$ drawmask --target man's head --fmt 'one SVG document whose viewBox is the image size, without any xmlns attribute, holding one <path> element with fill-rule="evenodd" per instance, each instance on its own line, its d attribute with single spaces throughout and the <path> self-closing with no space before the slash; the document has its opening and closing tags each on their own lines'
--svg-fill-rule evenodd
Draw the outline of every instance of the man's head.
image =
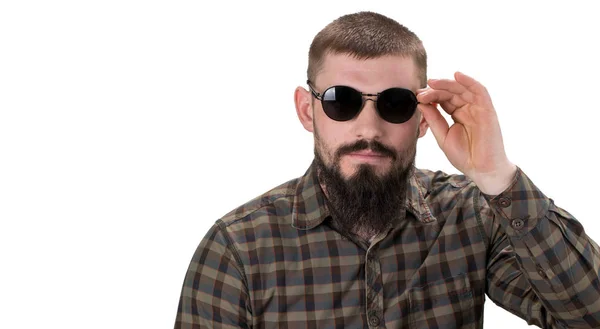
<svg viewBox="0 0 600 329">
<path fill-rule="evenodd" d="M 320 71 L 324 66 L 324 61 L 327 54 L 346 54 L 358 59 L 369 59 L 389 55 L 412 58 L 416 66 L 419 84 L 419 88 L 425 88 L 427 80 L 427 56 L 421 40 L 410 30 L 394 20 L 380 14 L 369 12 L 362 12 L 343 16 L 330 23 L 315 36 L 309 50 L 309 60 L 307 72 L 308 79 L 315 82 Z"/>
<path fill-rule="evenodd" d="M 405 123 L 391 123 L 381 118 L 376 109 L 376 96 L 367 96 L 362 109 L 355 117 L 347 121 L 335 121 L 324 112 L 321 102 L 308 90 L 298 86 L 295 93 L 296 109 L 301 122 L 307 130 L 314 133 L 315 145 L 315 159 L 320 181 L 332 206 L 350 227 L 359 227 L 372 233 L 382 230 L 399 211 L 403 205 L 407 179 L 414 163 L 417 139 L 425 134 L 428 126 L 418 111 Z M 315 37 L 309 51 L 308 77 L 315 92 L 321 94 L 329 87 L 338 85 L 351 87 L 363 93 L 376 94 L 390 88 L 404 88 L 413 92 L 426 86 L 426 54 L 421 42 L 413 33 L 393 20 L 375 13 L 362 12 L 341 17 L 328 25 Z"/>
</svg>

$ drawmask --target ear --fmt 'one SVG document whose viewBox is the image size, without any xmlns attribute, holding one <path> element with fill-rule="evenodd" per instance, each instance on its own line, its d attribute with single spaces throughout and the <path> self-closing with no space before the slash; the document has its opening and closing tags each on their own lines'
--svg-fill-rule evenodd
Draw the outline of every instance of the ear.
<svg viewBox="0 0 600 329">
<path fill-rule="evenodd" d="M 310 132 L 314 132 L 313 120 L 312 97 L 311 93 L 305 89 L 301 87 L 296 87 L 294 95 L 294 100 L 297 114 L 300 121 L 306 130 Z"/>
<path fill-rule="evenodd" d="M 424 116 L 419 109 L 417 109 L 419 121 L 419 134 L 418 138 L 419 138 L 423 137 L 426 133 L 429 126 L 424 117 Z"/>
</svg>

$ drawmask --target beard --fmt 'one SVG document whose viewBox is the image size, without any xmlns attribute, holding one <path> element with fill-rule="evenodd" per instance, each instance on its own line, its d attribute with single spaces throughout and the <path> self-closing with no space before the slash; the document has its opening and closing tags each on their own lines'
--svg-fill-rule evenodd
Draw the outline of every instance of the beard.
<svg viewBox="0 0 600 329">
<path fill-rule="evenodd" d="M 315 130 L 315 162 L 318 180 L 326 193 L 326 199 L 332 216 L 342 234 L 372 237 L 389 229 L 396 220 L 401 220 L 405 214 L 408 180 L 413 171 L 416 154 L 416 144 L 400 154 L 376 141 L 360 140 L 353 144 L 341 147 L 336 151 L 330 166 L 326 165 L 319 150 L 320 140 Z M 378 176 L 374 167 L 369 164 L 361 164 L 357 167 L 356 172 L 346 179 L 342 176 L 340 162 L 343 155 L 358 151 L 368 149 L 380 153 L 391 158 L 392 165 L 388 172 Z"/>
</svg>

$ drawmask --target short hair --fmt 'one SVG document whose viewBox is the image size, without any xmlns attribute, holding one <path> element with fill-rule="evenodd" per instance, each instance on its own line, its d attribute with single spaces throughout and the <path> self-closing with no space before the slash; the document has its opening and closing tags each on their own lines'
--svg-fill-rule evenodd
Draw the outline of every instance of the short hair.
<svg viewBox="0 0 600 329">
<path fill-rule="evenodd" d="M 317 34 L 311 44 L 309 52 L 309 62 L 307 72 L 307 79 L 314 82 L 324 62 L 325 54 L 347 54 L 359 59 L 369 59 L 387 55 L 396 55 L 406 57 L 412 57 L 415 62 L 421 89 L 427 87 L 427 55 L 421 40 L 410 30 L 396 21 L 383 15 L 367 11 L 342 16 L 330 23 Z"/>
</svg>

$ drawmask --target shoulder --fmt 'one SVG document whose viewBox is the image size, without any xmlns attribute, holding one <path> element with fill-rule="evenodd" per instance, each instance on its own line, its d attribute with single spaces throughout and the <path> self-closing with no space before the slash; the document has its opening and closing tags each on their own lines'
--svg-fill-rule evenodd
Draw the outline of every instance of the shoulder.
<svg viewBox="0 0 600 329">
<path fill-rule="evenodd" d="M 491 224 L 494 216 L 482 193 L 474 182 L 466 176 L 461 174 L 449 174 L 442 171 L 434 171 L 426 169 L 416 169 L 414 175 L 418 183 L 424 191 L 424 196 L 428 205 L 438 219 L 450 218 L 454 212 L 459 212 L 463 215 L 457 219 L 455 223 L 462 222 L 474 217 L 478 227 L 485 227 Z"/>
<path fill-rule="evenodd" d="M 414 173 L 415 183 L 420 191 L 422 196 L 432 211 L 442 216 L 442 218 L 446 217 L 447 212 L 451 212 L 459 208 L 470 211 L 482 203 L 474 200 L 480 197 L 479 189 L 471 179 L 462 174 L 450 174 L 439 170 L 435 171 L 427 169 L 416 169 Z"/>
<path fill-rule="evenodd" d="M 449 174 L 439 170 L 435 171 L 427 169 L 415 168 L 414 176 L 418 184 L 424 189 L 429 192 L 448 189 L 461 189 L 470 186 L 475 186 L 472 180 L 466 176 L 461 174 Z"/>
<path fill-rule="evenodd" d="M 294 178 L 271 189 L 235 208 L 226 213 L 219 221 L 226 227 L 258 217 L 268 214 L 272 214 L 273 210 L 277 209 L 277 213 L 283 215 L 291 211 L 291 207 L 300 178 Z"/>
</svg>

